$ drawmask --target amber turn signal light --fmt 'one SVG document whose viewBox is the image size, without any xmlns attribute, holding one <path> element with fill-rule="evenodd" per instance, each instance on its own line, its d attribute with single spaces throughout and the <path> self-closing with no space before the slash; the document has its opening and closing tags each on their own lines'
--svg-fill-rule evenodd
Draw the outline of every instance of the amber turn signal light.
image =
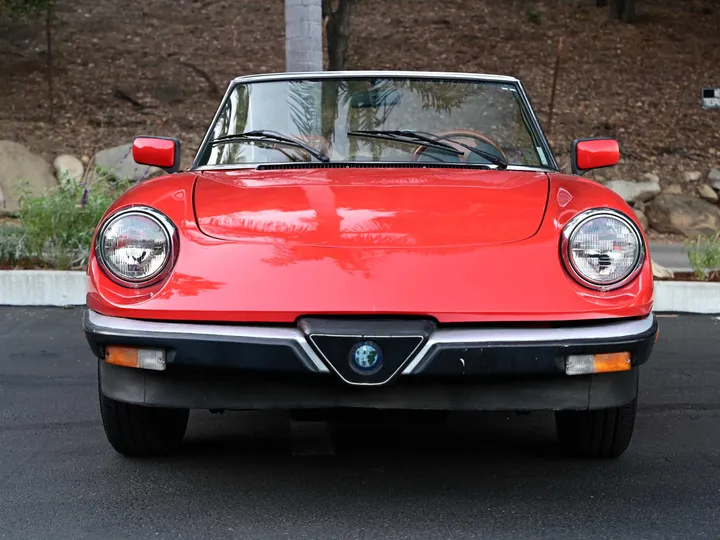
<svg viewBox="0 0 720 540">
<path fill-rule="evenodd" d="M 105 363 L 126 367 L 156 370 L 165 370 L 165 351 L 156 349 L 144 349 L 131 347 L 111 346 L 105 347 Z"/>
<path fill-rule="evenodd" d="M 566 362 L 566 374 L 571 375 L 602 373 L 626 371 L 631 369 L 631 354 L 627 352 L 614 353 L 575 355 L 568 356 Z"/>
</svg>

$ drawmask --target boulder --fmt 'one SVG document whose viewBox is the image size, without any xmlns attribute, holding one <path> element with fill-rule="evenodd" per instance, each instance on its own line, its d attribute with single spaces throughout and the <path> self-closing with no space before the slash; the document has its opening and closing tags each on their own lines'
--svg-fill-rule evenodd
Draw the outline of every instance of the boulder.
<svg viewBox="0 0 720 540">
<path fill-rule="evenodd" d="M 720 190 L 720 169 L 714 168 L 708 173 L 708 180 L 714 189 Z"/>
<path fill-rule="evenodd" d="M 638 182 L 622 180 L 612 180 L 604 184 L 615 192 L 628 202 L 644 202 L 650 200 L 662 191 L 659 184 L 654 182 Z"/>
<path fill-rule="evenodd" d="M 84 166 L 81 160 L 72 155 L 61 155 L 54 160 L 53 165 L 58 182 L 61 183 L 67 179 L 71 179 L 79 182 L 82 180 L 84 172 Z"/>
<path fill-rule="evenodd" d="M 135 181 L 141 181 L 164 173 L 163 169 L 137 164 L 132 157 L 132 143 L 125 144 L 99 151 L 95 155 L 92 159 L 90 167 L 93 171 L 92 176 L 95 178 L 105 175 L 110 175 L 119 179 Z M 99 173 L 96 169 L 100 169 Z"/>
<path fill-rule="evenodd" d="M 667 279 L 674 279 L 674 273 L 670 269 L 666 268 L 655 262 L 651 260 L 652 272 L 654 278 Z"/>
<path fill-rule="evenodd" d="M 57 182 L 48 163 L 40 156 L 31 152 L 23 145 L 10 141 L 0 141 L 0 212 L 13 213 L 17 211 L 19 207 L 20 190 L 26 188 L 31 196 L 41 196 L 44 191 L 57 186 Z"/>
<path fill-rule="evenodd" d="M 695 182 L 701 179 L 702 175 L 702 173 L 698 171 L 687 171 L 683 173 L 683 179 L 687 182 Z"/>
<path fill-rule="evenodd" d="M 643 181 L 648 182 L 659 183 L 660 179 L 658 175 L 653 173 L 644 173 L 641 177 Z"/>
<path fill-rule="evenodd" d="M 654 229 L 661 233 L 680 234 L 687 236 L 693 236 L 699 234 L 713 234 L 720 229 L 720 208 L 699 198 L 685 195 L 676 195 L 664 193 L 656 197 L 647 207 L 646 211 L 649 223 Z"/>
<path fill-rule="evenodd" d="M 676 195 L 682 195 L 684 192 L 682 186 L 679 184 L 672 184 L 665 189 L 664 188 L 663 193 Z"/>
<path fill-rule="evenodd" d="M 634 211 L 637 217 L 637 218 L 643 229 L 643 230 L 647 231 L 649 224 L 648 219 L 644 211 L 640 210 L 641 209 L 634 208 Z"/>
<path fill-rule="evenodd" d="M 711 202 L 718 202 L 718 195 L 715 191 L 710 185 L 705 184 L 701 184 L 697 187 L 697 191 L 700 197 Z"/>
</svg>

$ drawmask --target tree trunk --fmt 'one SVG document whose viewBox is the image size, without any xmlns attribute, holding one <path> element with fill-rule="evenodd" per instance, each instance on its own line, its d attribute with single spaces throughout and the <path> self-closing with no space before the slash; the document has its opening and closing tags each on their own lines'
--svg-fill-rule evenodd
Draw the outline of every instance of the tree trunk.
<svg viewBox="0 0 720 540">
<path fill-rule="evenodd" d="M 552 134 L 552 126 L 553 122 L 555 101 L 558 77 L 560 68 L 563 43 L 563 37 L 561 36 L 558 41 L 556 56 L 555 70 L 554 71 L 550 105 L 549 109 L 548 126 L 548 135 Z"/>
<path fill-rule="evenodd" d="M 636 23 L 635 0 L 625 0 L 625 21 L 631 24 Z"/>
<path fill-rule="evenodd" d="M 611 0 L 610 5 L 610 11 L 611 17 L 619 20 L 623 20 L 629 23 L 634 23 L 636 18 L 635 9 L 635 0 Z"/>
<path fill-rule="evenodd" d="M 51 25 L 53 13 L 53 3 L 49 2 L 46 8 L 46 72 L 48 88 L 48 95 L 49 117 L 50 122 L 53 123 L 55 118 L 54 111 L 53 70 L 52 47 L 52 36 Z"/>
<path fill-rule="evenodd" d="M 346 69 L 350 26 L 350 16 L 352 0 L 338 0 L 336 9 L 332 10 L 332 0 L 323 0 L 323 15 L 327 20 L 327 38 L 328 70 L 333 71 L 341 71 Z"/>
<path fill-rule="evenodd" d="M 323 67 L 322 34 L 322 0 L 285 0 L 286 44 L 286 70 L 290 72 L 305 71 L 322 71 Z"/>
</svg>

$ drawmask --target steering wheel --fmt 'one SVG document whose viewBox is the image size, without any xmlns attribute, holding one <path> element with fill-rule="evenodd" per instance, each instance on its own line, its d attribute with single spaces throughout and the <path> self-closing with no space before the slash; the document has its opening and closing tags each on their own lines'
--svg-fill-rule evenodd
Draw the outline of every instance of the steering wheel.
<svg viewBox="0 0 720 540">
<path fill-rule="evenodd" d="M 460 145 L 452 145 L 453 140 L 457 140 L 470 146 L 480 146 L 480 149 L 499 156 L 508 161 L 506 154 L 496 143 L 484 134 L 471 130 L 455 130 L 443 133 L 437 135 L 437 141 L 446 141 L 463 154 L 457 157 L 462 161 L 468 162 L 473 157 L 480 157 Z M 412 158 L 413 161 L 419 161 L 426 151 L 435 149 L 420 145 L 414 152 Z M 490 145 L 491 149 L 482 148 Z"/>
</svg>

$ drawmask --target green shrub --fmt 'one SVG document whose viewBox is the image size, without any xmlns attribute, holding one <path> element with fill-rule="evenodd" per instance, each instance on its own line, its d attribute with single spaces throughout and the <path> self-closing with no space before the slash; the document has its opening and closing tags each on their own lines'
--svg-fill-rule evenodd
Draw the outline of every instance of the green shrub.
<svg viewBox="0 0 720 540">
<path fill-rule="evenodd" d="M 23 232 L 20 226 L 8 223 L 0 223 L 0 266 L 14 266 L 19 264 L 25 257 L 25 252 L 23 242 Z"/>
<path fill-rule="evenodd" d="M 542 12 L 536 10 L 528 9 L 526 13 L 527 20 L 531 23 L 537 25 L 541 25 L 543 16 Z"/>
<path fill-rule="evenodd" d="M 715 234 L 710 236 L 700 235 L 686 241 L 685 245 L 688 251 L 688 257 L 695 275 L 698 280 L 702 280 L 711 279 L 715 277 L 720 269 L 720 231 Z"/>
<path fill-rule="evenodd" d="M 59 186 L 41 197 L 31 197 L 26 193 L 21 196 L 19 213 L 20 229 L 19 251 L 15 251 L 15 260 L 24 259 L 36 261 L 58 269 L 73 269 L 82 268 L 87 264 L 93 233 L 103 214 L 116 198 L 130 186 L 129 182 L 110 181 L 100 178 L 91 185 L 68 178 L 63 178 Z M 12 260 L 4 251 L 0 251 L 0 262 Z M 4 250 L 10 253 L 12 241 L 8 241 L 8 247 Z M 19 234 L 14 230 L 14 238 Z"/>
<path fill-rule="evenodd" d="M 52 11 L 54 2 L 54 0 L 0 0 L 0 13 L 7 12 L 13 17 L 26 16 L 37 16 L 48 10 Z"/>
</svg>

